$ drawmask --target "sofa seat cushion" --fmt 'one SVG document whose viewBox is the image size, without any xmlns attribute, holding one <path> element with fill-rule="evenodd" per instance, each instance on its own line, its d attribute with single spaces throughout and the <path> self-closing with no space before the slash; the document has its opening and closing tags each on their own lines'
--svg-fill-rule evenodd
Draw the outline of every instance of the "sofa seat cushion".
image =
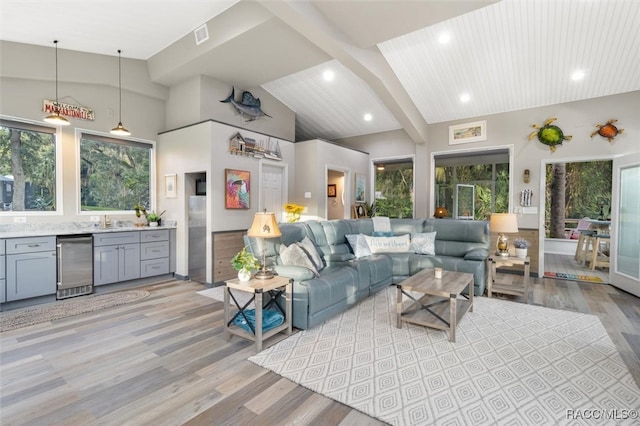
<svg viewBox="0 0 640 426">
<path fill-rule="evenodd" d="M 407 276 L 410 274 L 409 269 L 409 258 L 415 254 L 407 252 L 408 253 L 386 253 L 385 255 L 389 257 L 392 261 L 392 270 L 394 276 Z"/>
<path fill-rule="evenodd" d="M 357 294 L 360 289 L 360 283 L 359 274 L 356 268 L 344 266 L 328 266 L 319 277 L 308 280 L 301 283 L 307 289 L 309 305 L 308 308 L 310 313 L 314 313 L 319 312 L 335 304 L 345 301 L 351 301 L 354 303 L 358 299 Z"/>
<path fill-rule="evenodd" d="M 393 276 L 393 263 L 391 258 L 383 253 L 379 255 L 373 255 L 358 259 L 352 262 L 359 267 L 366 268 L 368 283 L 373 286 L 379 283 L 388 281 Z"/>
</svg>

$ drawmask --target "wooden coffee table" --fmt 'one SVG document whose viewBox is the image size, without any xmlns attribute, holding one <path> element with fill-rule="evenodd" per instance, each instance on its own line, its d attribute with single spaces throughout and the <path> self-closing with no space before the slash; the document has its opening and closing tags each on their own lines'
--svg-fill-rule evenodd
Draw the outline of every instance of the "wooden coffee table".
<svg viewBox="0 0 640 426">
<path fill-rule="evenodd" d="M 438 329 L 449 331 L 449 341 L 455 342 L 455 332 L 456 326 L 467 311 L 473 311 L 473 289 L 474 281 L 473 274 L 448 271 L 442 271 L 442 278 L 435 278 L 434 269 L 426 269 L 397 284 L 397 328 L 402 328 L 403 322 L 416 324 Z M 403 294 L 415 302 L 403 310 Z M 410 292 L 415 292 L 424 294 L 417 299 Z M 470 288 L 468 296 L 461 294 L 466 287 Z"/>
</svg>

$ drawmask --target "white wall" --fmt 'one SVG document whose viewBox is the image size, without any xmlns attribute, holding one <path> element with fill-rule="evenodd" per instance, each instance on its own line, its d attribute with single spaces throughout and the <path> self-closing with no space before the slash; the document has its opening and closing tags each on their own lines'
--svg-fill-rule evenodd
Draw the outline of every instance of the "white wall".
<svg viewBox="0 0 640 426">
<path fill-rule="evenodd" d="M 212 283 L 212 258 L 211 233 L 216 231 L 245 230 L 250 227 L 255 213 L 259 210 L 260 163 L 288 164 L 289 186 L 293 187 L 295 176 L 294 151 L 292 142 L 278 140 L 283 162 L 231 154 L 229 150 L 229 140 L 239 131 L 243 137 L 254 138 L 257 143 L 268 141 L 269 136 L 236 128 L 228 125 L 211 121 L 205 122 L 163 133 L 158 137 L 157 166 L 159 180 L 163 180 L 165 174 L 177 174 L 177 198 L 171 199 L 165 198 L 161 190 L 158 201 L 159 211 L 167 209 L 166 217 L 177 221 L 176 242 L 177 253 L 176 274 L 183 276 L 188 276 L 188 241 L 187 212 L 189 191 L 186 187 L 185 173 L 207 172 L 207 195 L 206 276 L 207 282 Z M 250 188 L 250 209 L 226 209 L 224 204 L 225 184 L 225 172 L 226 168 L 249 171 L 251 175 Z"/>
<path fill-rule="evenodd" d="M 403 130 L 344 139 L 337 141 L 346 145 L 369 152 L 372 160 L 382 158 L 416 154 L 415 199 L 415 217 L 432 216 L 434 206 L 429 202 L 432 188 L 431 177 L 431 153 L 436 152 L 485 148 L 500 146 L 515 145 L 512 207 L 519 205 L 519 193 L 525 189 L 532 189 L 534 193 L 532 206 L 538 208 L 538 214 L 519 215 L 519 227 L 538 229 L 540 206 L 540 184 L 542 178 L 540 171 L 542 163 L 551 159 L 560 161 L 566 159 L 572 160 L 615 156 L 640 151 L 640 91 L 617 95 L 487 116 L 428 125 L 428 142 L 423 145 L 414 145 Z M 534 130 L 530 125 L 542 123 L 553 116 L 559 118 L 555 123 L 568 135 L 573 135 L 572 140 L 565 142 L 553 153 L 536 139 L 528 142 L 528 136 Z M 468 144 L 448 145 L 448 126 L 477 120 L 487 120 L 487 140 Z M 590 134 L 596 129 L 595 124 L 604 124 L 609 118 L 616 118 L 620 127 L 626 130 L 611 143 L 597 135 L 591 139 Z M 522 180 L 523 169 L 530 169 L 531 181 L 527 186 Z"/>
<path fill-rule="evenodd" d="M 414 212 L 414 217 L 425 217 L 429 216 L 428 200 L 427 193 L 422 189 L 428 186 L 429 157 L 426 145 L 417 145 L 412 141 L 404 130 L 394 130 L 396 131 L 385 132 L 343 139 L 336 141 L 347 146 L 370 153 L 370 162 L 401 157 L 413 157 L 415 162 L 414 189 L 414 197 L 415 201 Z M 368 173 L 367 194 L 367 202 L 373 201 L 373 178 L 372 173 Z"/>
<path fill-rule="evenodd" d="M 325 141 L 316 139 L 309 141 L 295 143 L 295 159 L 297 171 L 295 182 L 295 189 L 290 201 L 307 207 L 306 215 L 327 218 L 327 199 L 326 194 L 328 182 L 327 178 L 329 169 L 345 172 L 345 204 L 349 206 L 354 203 L 355 191 L 355 174 L 360 174 L 368 176 L 369 154 Z M 305 191 L 311 193 L 311 198 L 304 198 Z"/>
<path fill-rule="evenodd" d="M 544 178 L 541 174 L 541 164 L 546 161 L 576 160 L 583 158 L 600 158 L 640 151 L 640 91 L 623 94 L 493 115 L 461 121 L 434 124 L 429 126 L 429 152 L 509 145 L 515 145 L 514 158 L 514 169 L 512 208 L 519 205 L 519 193 L 525 189 L 532 189 L 534 194 L 532 206 L 538 208 L 538 214 L 519 215 L 518 222 L 520 227 L 538 229 L 541 195 L 539 186 Z M 487 141 L 455 145 L 448 145 L 448 125 L 487 119 Z M 566 141 L 552 153 L 548 147 L 535 139 L 528 141 L 529 134 L 534 130 L 531 126 L 535 124 L 542 125 L 547 119 L 557 117 L 556 123 L 566 135 L 572 135 L 572 140 Z M 611 118 L 616 118 L 620 127 L 626 130 L 611 143 L 599 136 L 589 137 L 596 128 L 594 124 L 603 124 Z M 531 179 L 530 184 L 525 184 L 522 178 L 524 169 L 530 169 Z M 428 184 L 424 191 L 430 192 L 432 186 Z"/>
<path fill-rule="evenodd" d="M 29 223 L 49 223 L 89 221 L 89 214 L 79 215 L 77 190 L 78 170 L 75 130 L 79 128 L 107 134 L 118 122 L 118 65 L 117 56 L 89 54 L 59 49 L 59 98 L 61 102 L 93 108 L 96 120 L 92 121 L 70 118 L 71 125 L 63 127 L 61 141 L 63 205 L 57 213 L 21 213 Z M 31 120 L 47 125 L 43 120 L 46 114 L 42 110 L 43 99 L 55 99 L 55 61 L 53 48 L 0 41 L 0 115 L 16 118 Z M 158 133 L 164 129 L 164 105 L 169 92 L 167 88 L 153 83 L 149 80 L 145 62 L 122 58 L 123 105 L 122 122 L 132 133 L 133 138 L 155 141 Z M 13 223 L 13 214 L 2 212 L 0 216 L 0 224 Z M 134 220 L 132 215 L 113 218 Z"/>
<path fill-rule="evenodd" d="M 230 103 L 219 102 L 225 99 L 231 94 L 232 86 L 209 77 L 199 76 L 171 88 L 170 95 L 166 108 L 167 114 L 167 129 L 173 129 L 211 119 L 234 126 L 284 139 L 293 141 L 295 137 L 295 113 L 266 91 L 259 87 L 247 89 L 235 87 L 235 100 L 240 102 L 243 90 L 247 90 L 260 100 L 262 110 L 271 117 L 263 117 L 253 121 L 247 121 L 248 117 L 240 115 Z"/>
</svg>

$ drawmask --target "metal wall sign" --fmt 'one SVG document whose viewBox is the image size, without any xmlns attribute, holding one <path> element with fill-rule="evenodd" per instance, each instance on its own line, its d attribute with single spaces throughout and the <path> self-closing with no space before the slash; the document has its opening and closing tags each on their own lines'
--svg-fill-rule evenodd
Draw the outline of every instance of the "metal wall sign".
<svg viewBox="0 0 640 426">
<path fill-rule="evenodd" d="M 78 118 L 78 119 L 94 121 L 95 117 L 94 110 L 89 108 L 58 102 L 59 110 L 60 115 L 73 118 Z M 43 99 L 43 112 L 50 114 L 56 113 L 56 105 L 55 101 L 51 100 Z"/>
</svg>

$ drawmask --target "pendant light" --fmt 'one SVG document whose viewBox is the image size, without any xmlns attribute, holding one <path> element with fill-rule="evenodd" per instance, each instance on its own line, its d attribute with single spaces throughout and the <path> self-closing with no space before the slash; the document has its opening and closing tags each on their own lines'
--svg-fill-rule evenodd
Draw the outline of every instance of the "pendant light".
<svg viewBox="0 0 640 426">
<path fill-rule="evenodd" d="M 118 59 L 119 67 L 119 122 L 117 126 L 110 131 L 111 134 L 122 136 L 127 136 L 131 134 L 122 124 L 122 95 L 121 72 L 121 51 L 122 50 L 118 49 L 119 61 Z"/>
<path fill-rule="evenodd" d="M 58 40 L 54 40 L 53 42 L 55 46 L 55 80 L 56 96 L 54 106 L 54 113 L 44 118 L 44 121 L 51 124 L 65 126 L 70 125 L 70 122 L 64 117 L 60 115 L 60 108 L 58 99 Z"/>
</svg>

